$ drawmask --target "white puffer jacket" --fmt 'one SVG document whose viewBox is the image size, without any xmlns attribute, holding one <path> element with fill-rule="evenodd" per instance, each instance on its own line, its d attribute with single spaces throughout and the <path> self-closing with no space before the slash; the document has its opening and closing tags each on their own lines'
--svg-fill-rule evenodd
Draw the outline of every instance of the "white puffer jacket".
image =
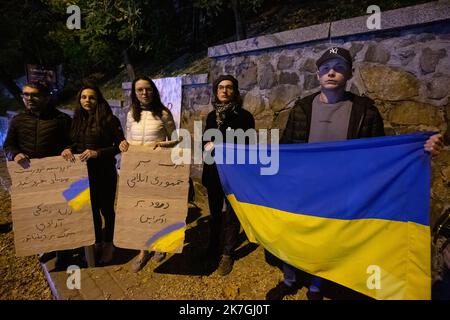
<svg viewBox="0 0 450 320">
<path fill-rule="evenodd" d="M 173 117 L 169 109 L 165 108 L 162 112 L 162 117 L 155 116 L 151 111 L 142 110 L 141 114 L 141 118 L 139 122 L 137 122 L 133 119 L 131 110 L 127 113 L 126 133 L 126 138 L 130 145 L 149 145 L 153 142 L 156 142 L 170 140 L 172 133 L 175 129 L 175 125 Z"/>
</svg>

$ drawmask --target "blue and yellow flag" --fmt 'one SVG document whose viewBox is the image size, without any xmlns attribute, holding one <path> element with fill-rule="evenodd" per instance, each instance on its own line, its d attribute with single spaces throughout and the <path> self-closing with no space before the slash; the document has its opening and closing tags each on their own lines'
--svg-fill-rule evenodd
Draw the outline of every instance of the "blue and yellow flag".
<svg viewBox="0 0 450 320">
<path fill-rule="evenodd" d="M 146 243 L 150 251 L 167 252 L 174 252 L 179 249 L 183 247 L 185 235 L 186 226 L 185 222 L 179 222 L 171 225 L 158 232 L 148 239 Z"/>
<path fill-rule="evenodd" d="M 261 175 L 262 164 L 217 164 L 218 170 L 223 187 L 250 241 L 260 244 L 280 259 L 304 271 L 330 280 L 377 299 L 431 299 L 431 273 L 429 211 L 430 183 L 430 155 L 422 148 L 430 133 L 419 133 L 407 135 L 323 143 L 279 145 L 279 172 L 273 175 Z M 247 155 L 258 150 L 258 146 L 230 145 L 216 145 L 216 154 L 235 152 L 235 157 L 243 149 Z"/>
<path fill-rule="evenodd" d="M 67 189 L 63 191 L 63 195 L 66 200 L 71 208 L 75 211 L 79 211 L 86 205 L 90 204 L 90 197 L 89 178 L 85 177 L 71 184 Z"/>
</svg>

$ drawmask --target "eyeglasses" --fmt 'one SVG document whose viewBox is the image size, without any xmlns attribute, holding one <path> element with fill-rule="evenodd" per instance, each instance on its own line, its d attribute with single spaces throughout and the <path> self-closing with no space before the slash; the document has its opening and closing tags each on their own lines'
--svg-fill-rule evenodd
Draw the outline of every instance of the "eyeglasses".
<svg viewBox="0 0 450 320">
<path fill-rule="evenodd" d="M 153 89 L 151 88 L 137 88 L 135 91 L 140 94 L 143 94 L 144 92 L 145 91 L 151 93 L 153 92 Z"/>
<path fill-rule="evenodd" d="M 42 97 L 42 94 L 40 93 L 31 93 L 25 92 L 21 94 L 22 98 L 32 99 L 34 98 L 38 98 Z"/>
<path fill-rule="evenodd" d="M 233 90 L 233 86 L 231 85 L 224 85 L 226 86 L 219 85 L 218 88 L 219 91 L 224 90 Z"/>
</svg>

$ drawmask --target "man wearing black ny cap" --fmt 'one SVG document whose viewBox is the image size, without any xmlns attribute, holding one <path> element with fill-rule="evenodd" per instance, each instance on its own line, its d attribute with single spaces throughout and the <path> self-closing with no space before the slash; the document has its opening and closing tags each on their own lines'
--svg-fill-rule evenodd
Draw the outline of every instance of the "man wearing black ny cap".
<svg viewBox="0 0 450 320">
<path fill-rule="evenodd" d="M 383 120 L 372 100 L 368 98 L 355 95 L 345 90 L 347 82 L 352 76 L 352 60 L 350 54 L 346 49 L 335 47 L 328 50 L 317 60 L 316 64 L 318 69 L 317 76 L 322 90 L 297 101 L 292 109 L 285 129 L 279 143 L 303 143 L 325 141 L 332 141 L 368 137 L 384 136 Z"/>
<path fill-rule="evenodd" d="M 286 126 L 279 143 L 299 143 L 322 142 L 385 136 L 383 120 L 373 101 L 366 97 L 361 97 L 345 90 L 347 82 L 352 76 L 352 59 L 348 50 L 338 47 L 332 47 L 324 52 L 316 62 L 318 79 L 320 83 L 320 91 L 301 99 L 297 100 L 289 115 Z M 268 292 L 267 299 L 282 299 L 285 295 L 293 294 L 297 291 L 296 280 L 296 269 L 288 264 L 283 263 L 284 280 Z M 321 279 L 317 277 L 312 277 L 311 285 L 307 294 L 308 298 L 316 300 L 323 298 L 321 291 Z M 431 136 L 424 146 L 425 150 L 434 154 L 438 154 L 442 146 L 441 139 L 441 134 Z"/>
</svg>

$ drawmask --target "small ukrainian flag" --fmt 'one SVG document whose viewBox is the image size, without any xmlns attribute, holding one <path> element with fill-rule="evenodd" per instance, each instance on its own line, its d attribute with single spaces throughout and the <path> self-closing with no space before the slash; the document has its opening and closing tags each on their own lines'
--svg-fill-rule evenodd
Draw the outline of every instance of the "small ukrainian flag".
<svg viewBox="0 0 450 320">
<path fill-rule="evenodd" d="M 175 252 L 179 249 L 183 247 L 185 234 L 186 225 L 185 222 L 180 222 L 171 225 L 158 232 L 151 237 L 146 243 L 150 251 L 167 252 Z"/>
<path fill-rule="evenodd" d="M 88 177 L 79 180 L 71 184 L 68 189 L 63 191 L 63 195 L 66 200 L 71 208 L 75 211 L 79 211 L 86 205 L 90 204 L 90 196 L 89 181 Z"/>
</svg>

